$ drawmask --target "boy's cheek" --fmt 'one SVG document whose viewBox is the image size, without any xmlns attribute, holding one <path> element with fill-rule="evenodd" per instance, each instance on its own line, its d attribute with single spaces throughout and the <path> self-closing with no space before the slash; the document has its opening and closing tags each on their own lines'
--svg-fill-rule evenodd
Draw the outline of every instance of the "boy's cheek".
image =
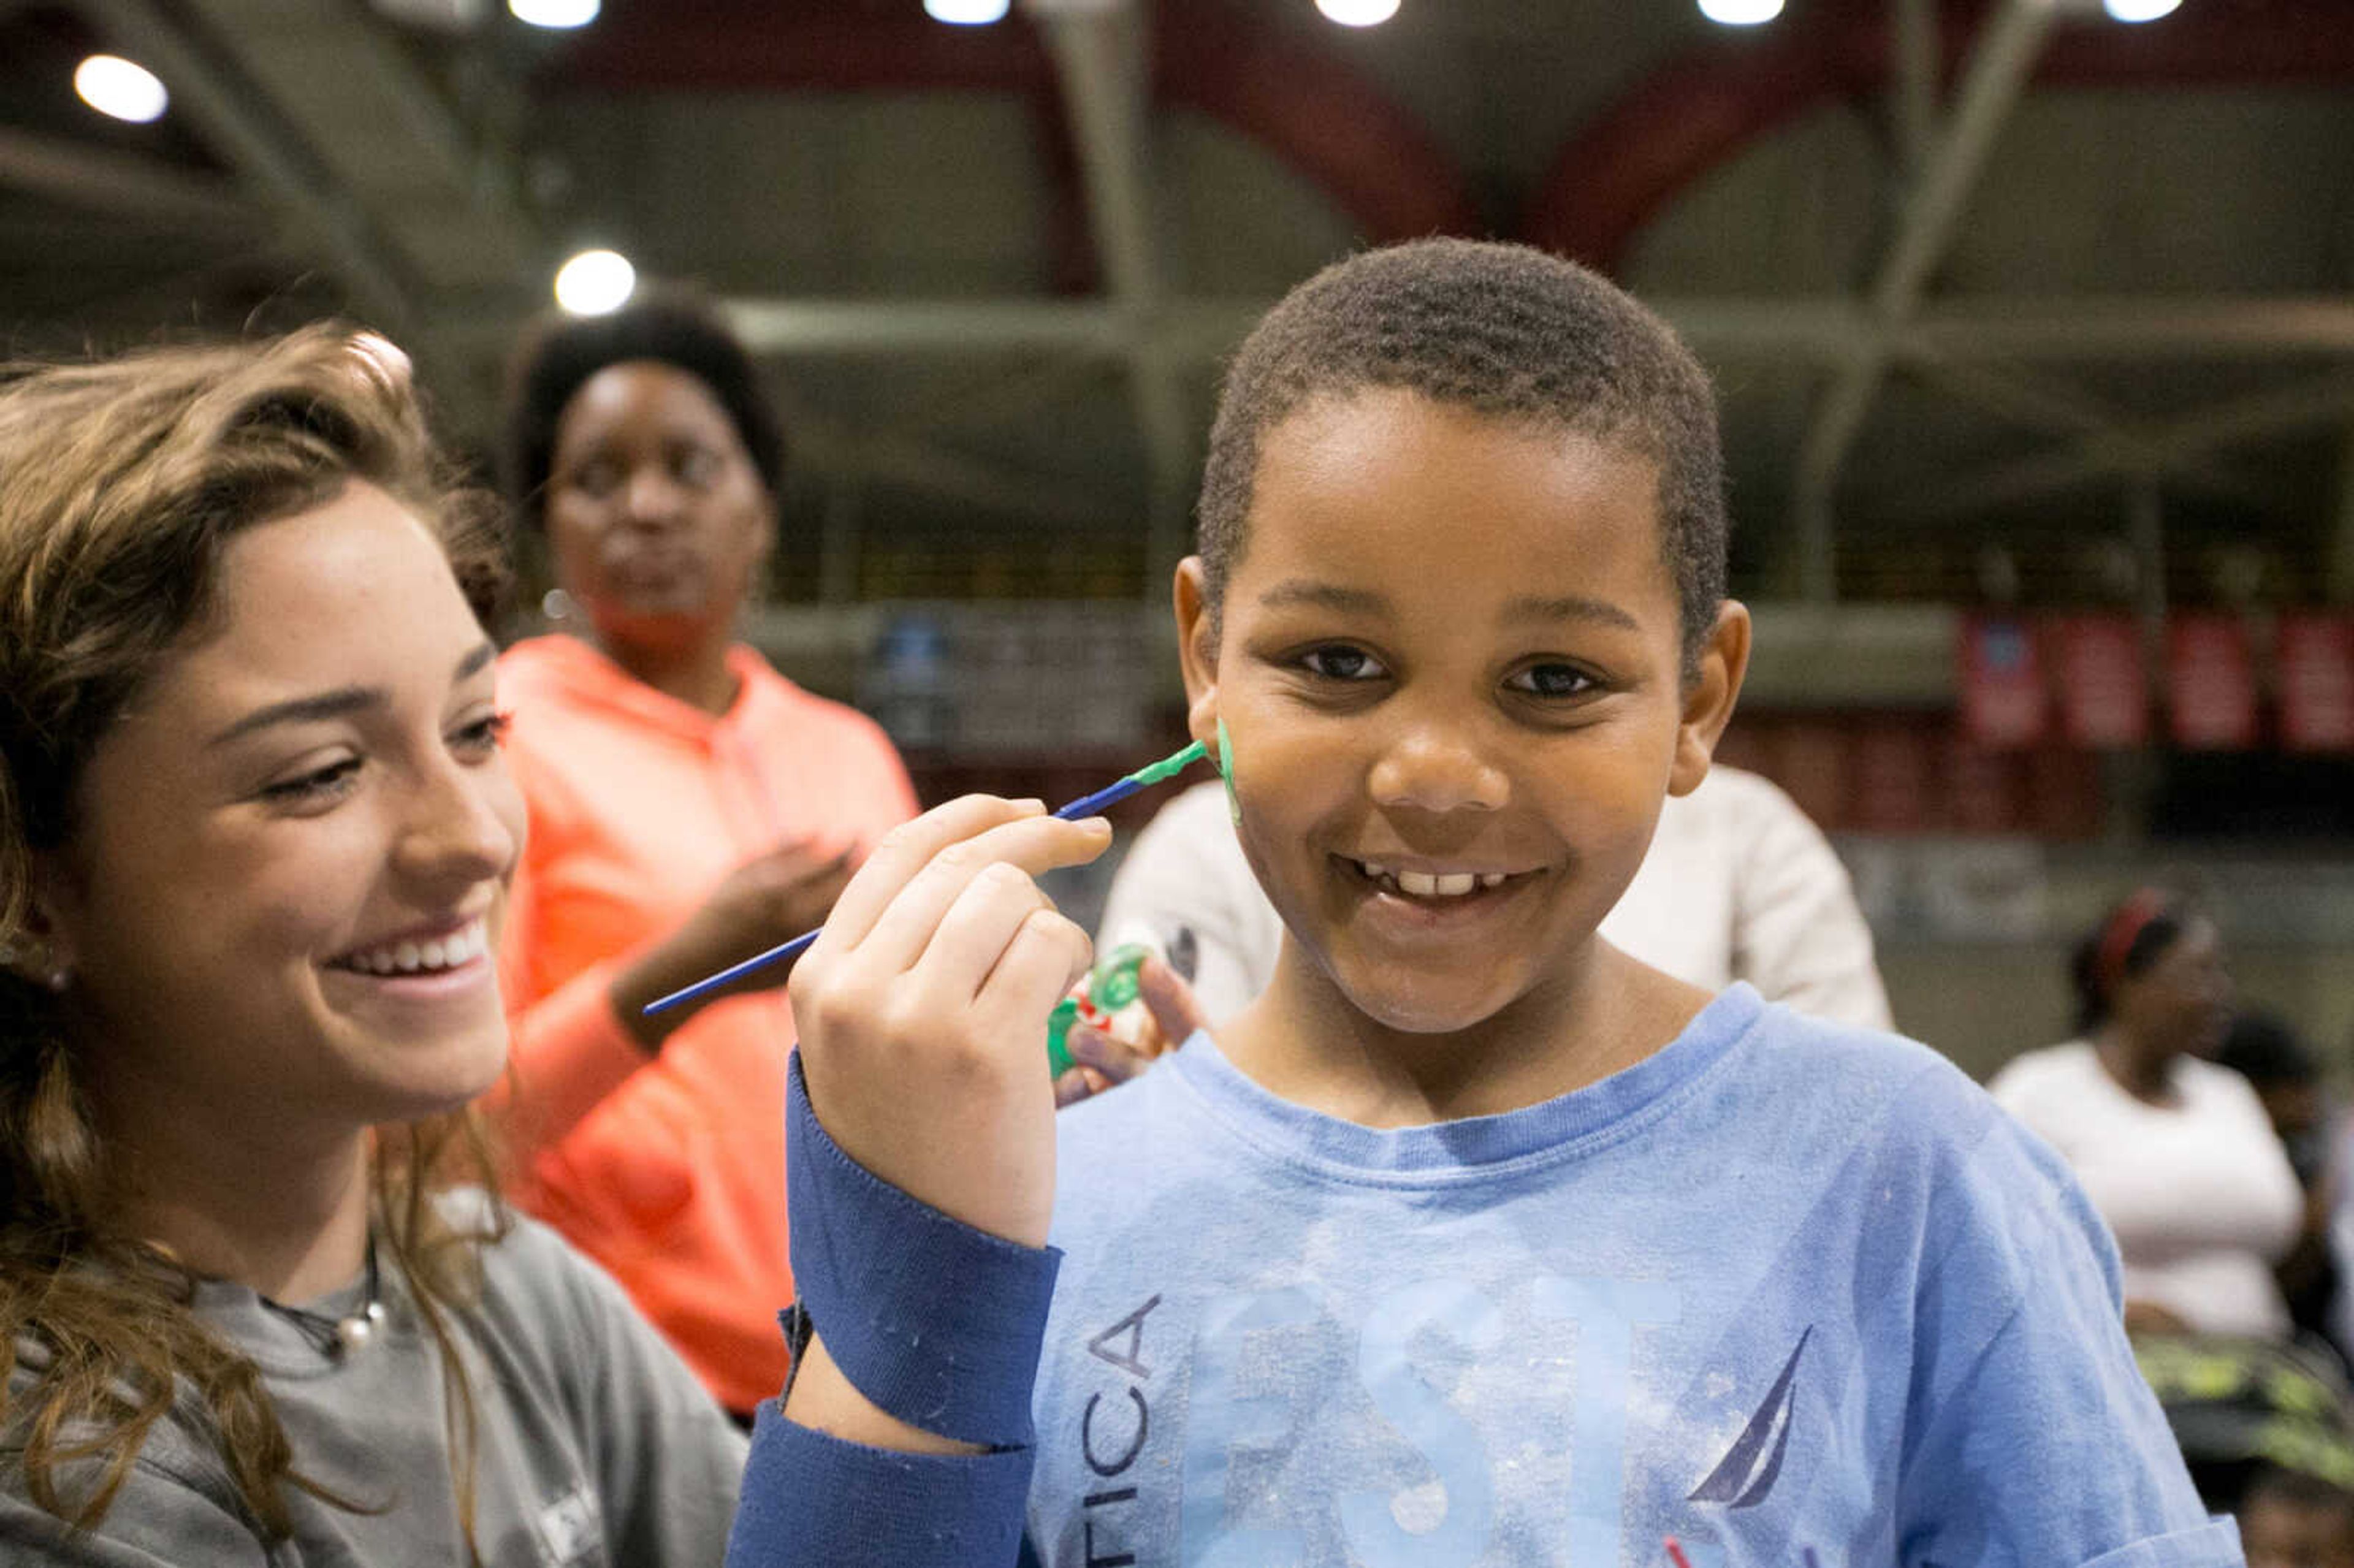
<svg viewBox="0 0 2354 1568">
<path fill-rule="evenodd" d="M 1336 736 L 1321 735 L 1302 725 L 1276 726 L 1231 717 L 1223 736 L 1229 766 L 1225 775 L 1232 801 L 1244 819 L 1287 822 L 1296 831 L 1306 831 L 1317 816 L 1344 805 L 1352 793 L 1352 779 L 1362 779 L 1368 762 Z M 1211 746 L 1217 747 L 1220 737 L 1214 734 Z"/>
</svg>

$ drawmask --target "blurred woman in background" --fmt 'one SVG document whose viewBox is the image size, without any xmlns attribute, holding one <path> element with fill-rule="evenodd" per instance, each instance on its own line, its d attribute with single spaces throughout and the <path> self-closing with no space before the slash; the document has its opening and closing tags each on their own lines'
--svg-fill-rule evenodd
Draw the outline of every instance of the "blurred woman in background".
<svg viewBox="0 0 2354 1568">
<path fill-rule="evenodd" d="M 782 1384 L 788 1356 L 773 1312 L 791 1298 L 784 1195 L 783 1065 L 795 1036 L 777 967 L 728 991 L 648 1018 L 644 1004 L 821 923 L 865 847 L 915 811 L 914 792 L 895 748 L 871 720 L 785 681 L 737 631 L 775 545 L 784 441 L 753 363 L 724 324 L 697 302 L 658 295 L 606 316 L 553 321 L 523 345 L 509 397 L 504 468 L 524 524 L 545 534 L 568 632 L 519 642 L 500 662 L 501 694 L 514 716 L 509 755 L 533 821 L 504 969 L 514 1018 L 518 1089 L 511 1120 L 522 1202 L 606 1265 L 739 1417 Z"/>
<path fill-rule="evenodd" d="M 2200 1058 L 2215 1051 L 2228 1026 L 2231 987 L 2215 924 L 2160 890 L 2144 888 L 2117 904 L 2077 947 L 2072 970 L 2078 999 L 2077 1038 L 2015 1058 L 1988 1086 L 1996 1099 L 2066 1158 L 2114 1233 L 2122 1256 L 2127 1327 L 2135 1330 L 2286 1337 L 2291 1321 L 2273 1269 L 2297 1236 L 2304 1205 L 2299 1185 L 2259 1098 L 2245 1078 Z"/>
<path fill-rule="evenodd" d="M 0 1325 L 15 1352 L 0 1416 L 0 1556 L 12 1563 L 716 1563 L 741 1468 L 742 1441 L 618 1288 L 552 1234 L 502 1209 L 466 1106 L 502 1073 L 507 1036 L 493 959 L 525 821 L 502 760 L 483 606 L 501 573 L 482 500 L 445 486 L 396 351 L 315 329 L 270 345 L 155 353 L 94 366 L 16 372 L 0 394 Z"/>
</svg>

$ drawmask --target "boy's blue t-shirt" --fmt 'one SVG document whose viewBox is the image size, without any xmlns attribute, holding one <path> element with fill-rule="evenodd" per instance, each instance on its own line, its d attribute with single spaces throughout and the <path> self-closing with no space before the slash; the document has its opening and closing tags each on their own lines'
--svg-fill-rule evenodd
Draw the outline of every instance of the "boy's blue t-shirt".
<svg viewBox="0 0 2354 1568">
<path fill-rule="evenodd" d="M 1378 1132 L 1290 1105 L 1255 1086 L 1202 1034 L 1140 1081 L 1063 1116 L 1055 1242 L 1066 1252 L 1036 1388 L 1037 1460 L 1027 1519 L 1031 1551 L 1051 1568 L 1466 1568 L 1474 1564 L 1667 1568 L 1672 1535 L 1696 1567 L 1867 1563 L 2213 1564 L 2241 1560 L 2232 1526 L 2208 1520 L 2122 1331 L 2115 1248 L 2061 1162 L 1938 1055 L 1907 1041 L 1809 1022 L 1736 985 L 1655 1056 L 1586 1089 L 1508 1115 Z"/>
</svg>

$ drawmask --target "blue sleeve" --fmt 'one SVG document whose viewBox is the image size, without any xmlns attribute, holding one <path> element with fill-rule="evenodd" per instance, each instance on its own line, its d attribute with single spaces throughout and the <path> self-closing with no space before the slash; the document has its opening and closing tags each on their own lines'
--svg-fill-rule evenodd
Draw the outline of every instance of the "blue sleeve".
<svg viewBox="0 0 2354 1568">
<path fill-rule="evenodd" d="M 854 1444 L 790 1421 L 773 1400 L 760 1406 L 727 1551 L 728 1568 L 824 1564 L 828 1568 L 1014 1568 L 1036 1448 L 1029 1407 L 1060 1253 L 1018 1246 L 960 1223 L 858 1166 L 833 1140 L 813 1109 L 797 1052 L 789 1065 L 787 1121 L 792 1260 L 803 1314 L 849 1382 L 879 1408 L 909 1424 L 985 1447 L 974 1456 L 924 1456 Z"/>
<path fill-rule="evenodd" d="M 878 1449 L 838 1439 L 788 1420 L 772 1401 L 760 1406 L 726 1561 L 728 1568 L 1013 1568 L 1026 1556 L 1021 1531 L 1035 1449 L 1011 1449 L 967 1457 L 935 1457 Z"/>
<path fill-rule="evenodd" d="M 2055 1154 L 2002 1118 L 1946 1184 L 1941 1255 L 1922 1276 L 1897 1529 L 1902 1562 L 1950 1567 L 2099 1563 L 2102 1568 L 2221 1568 L 2243 1563 L 2235 1525 L 2206 1515 L 2159 1405 L 2137 1369 L 2124 1329 L 2115 1250 L 2104 1225 Z"/>
<path fill-rule="evenodd" d="M 982 1448 L 1026 1448 L 1034 1442 L 1032 1407 L 1044 1332 L 1061 1256 L 1057 1248 L 1023 1246 L 972 1227 L 911 1196 L 858 1164 L 835 1143 L 811 1103 L 799 1051 L 788 1062 L 787 1152 L 790 1259 L 799 1303 L 844 1377 L 875 1407 L 913 1426 Z"/>
</svg>

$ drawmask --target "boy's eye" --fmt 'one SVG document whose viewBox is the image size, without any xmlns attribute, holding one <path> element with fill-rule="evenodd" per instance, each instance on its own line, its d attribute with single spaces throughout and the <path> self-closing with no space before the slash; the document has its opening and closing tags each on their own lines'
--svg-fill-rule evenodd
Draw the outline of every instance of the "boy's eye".
<svg viewBox="0 0 2354 1568">
<path fill-rule="evenodd" d="M 1330 680 L 1353 682 L 1377 679 L 1389 673 L 1379 661 L 1363 650 L 1342 644 L 1311 649 L 1301 657 L 1300 664 L 1312 674 Z"/>
<path fill-rule="evenodd" d="M 1542 663 L 1528 667 L 1508 678 L 1505 683 L 1509 689 L 1542 698 L 1566 698 L 1582 694 L 1596 684 L 1592 677 L 1573 666 L 1560 663 Z"/>
<path fill-rule="evenodd" d="M 696 490 L 708 489 L 718 481 L 721 466 L 719 455 L 706 448 L 691 446 L 680 450 L 673 458 L 673 472 L 677 482 Z"/>
<path fill-rule="evenodd" d="M 298 808 L 327 804 L 342 798 L 354 787 L 362 760 L 356 757 L 347 757 L 292 778 L 265 786 L 260 792 L 264 799 L 275 804 Z"/>
</svg>

